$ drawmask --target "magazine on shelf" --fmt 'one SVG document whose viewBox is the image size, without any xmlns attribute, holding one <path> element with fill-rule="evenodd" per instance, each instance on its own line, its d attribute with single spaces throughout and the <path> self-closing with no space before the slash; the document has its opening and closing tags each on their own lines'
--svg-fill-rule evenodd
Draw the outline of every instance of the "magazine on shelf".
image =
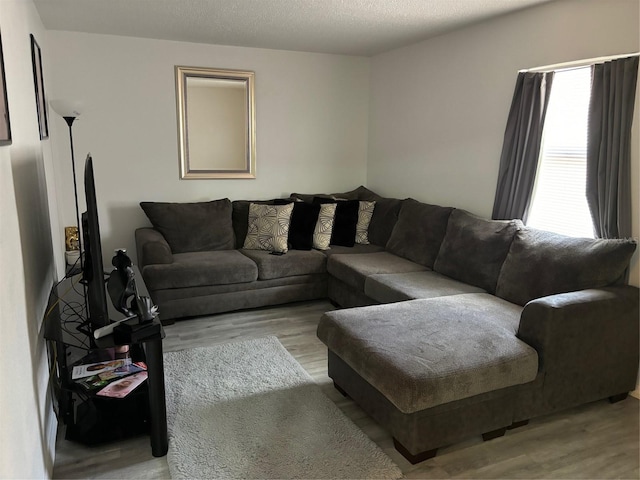
<svg viewBox="0 0 640 480">
<path fill-rule="evenodd" d="M 117 379 L 143 371 L 146 371 L 147 367 L 144 362 L 135 362 L 113 370 L 106 371 L 97 375 L 93 375 L 89 377 L 86 377 L 75 380 L 75 382 L 87 390 L 92 391 L 104 387 L 113 381 Z"/>
<path fill-rule="evenodd" d="M 113 370 L 108 370 L 97 375 L 101 378 L 100 379 L 109 381 L 143 371 L 147 370 L 146 364 L 143 362 L 137 362 L 133 363 L 128 363 L 124 365 Z"/>
<path fill-rule="evenodd" d="M 124 359 L 110 360 L 101 362 L 77 365 L 73 367 L 72 374 L 72 380 L 88 377 L 115 370 L 126 366 L 132 363 L 130 358 L 126 358 Z"/>
<path fill-rule="evenodd" d="M 95 376 L 81 378 L 74 382 L 78 384 L 88 391 L 92 391 L 99 388 L 103 388 L 110 383 L 110 380 L 105 380 L 101 379 L 98 375 L 93 375 Z"/>
<path fill-rule="evenodd" d="M 145 370 L 109 383 L 108 385 L 101 390 L 97 392 L 97 395 L 116 398 L 123 398 L 145 381 L 148 375 Z"/>
</svg>

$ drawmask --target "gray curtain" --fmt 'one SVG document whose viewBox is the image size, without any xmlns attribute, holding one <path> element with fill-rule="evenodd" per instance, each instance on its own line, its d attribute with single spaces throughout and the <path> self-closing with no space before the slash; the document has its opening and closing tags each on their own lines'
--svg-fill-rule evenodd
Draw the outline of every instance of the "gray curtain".
<svg viewBox="0 0 640 480">
<path fill-rule="evenodd" d="M 543 127 L 553 78 L 553 72 L 536 73 L 519 72 L 505 132 L 498 176 L 498 180 L 492 215 L 493 219 L 526 219 L 531 199 L 540 151 Z"/>
<path fill-rule="evenodd" d="M 639 57 L 635 56 L 594 65 L 588 127 L 587 154 L 587 199 L 593 220 L 596 238 L 623 238 L 631 236 L 631 181 L 630 160 L 631 134 Z"/>
</svg>

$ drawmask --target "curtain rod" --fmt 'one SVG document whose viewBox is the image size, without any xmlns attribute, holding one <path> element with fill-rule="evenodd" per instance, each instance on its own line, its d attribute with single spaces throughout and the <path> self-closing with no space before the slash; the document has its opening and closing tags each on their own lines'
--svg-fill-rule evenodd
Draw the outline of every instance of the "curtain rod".
<svg viewBox="0 0 640 480">
<path fill-rule="evenodd" d="M 519 73 L 523 73 L 527 72 L 538 73 L 548 72 L 566 69 L 578 68 L 594 64 L 627 57 L 639 56 L 640 52 L 636 52 L 632 53 L 598 57 L 594 58 L 562 63 L 526 69 L 519 70 Z"/>
</svg>

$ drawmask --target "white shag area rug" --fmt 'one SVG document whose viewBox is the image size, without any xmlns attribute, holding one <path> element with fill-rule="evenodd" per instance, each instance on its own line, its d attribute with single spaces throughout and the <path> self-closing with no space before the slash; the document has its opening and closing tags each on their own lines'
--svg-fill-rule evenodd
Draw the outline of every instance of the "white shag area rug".
<svg viewBox="0 0 640 480">
<path fill-rule="evenodd" d="M 382 450 L 340 411 L 275 337 L 262 338 L 176 352 L 169 352 L 164 355 L 169 436 L 168 464 L 172 478 L 223 479 L 233 478 L 252 479 L 261 478 L 283 479 L 304 478 L 395 479 L 403 477 L 401 471 Z"/>
</svg>

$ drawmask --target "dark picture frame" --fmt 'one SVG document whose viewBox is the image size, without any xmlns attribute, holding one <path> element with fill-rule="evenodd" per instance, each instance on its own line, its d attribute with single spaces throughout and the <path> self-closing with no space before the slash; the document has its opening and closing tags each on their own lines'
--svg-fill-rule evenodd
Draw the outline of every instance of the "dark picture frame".
<svg viewBox="0 0 640 480">
<path fill-rule="evenodd" d="M 6 87 L 6 79 L 4 65 L 4 59 L 2 47 L 2 39 L 0 33 L 0 113 L 0 145 L 8 145 L 12 143 L 10 120 L 8 105 L 8 99 Z"/>
<path fill-rule="evenodd" d="M 40 140 L 48 138 L 49 134 L 47 108 L 44 87 L 42 62 L 41 55 L 41 50 L 32 33 L 30 34 L 31 42 L 31 47 L 33 70 L 38 120 Z"/>
</svg>

